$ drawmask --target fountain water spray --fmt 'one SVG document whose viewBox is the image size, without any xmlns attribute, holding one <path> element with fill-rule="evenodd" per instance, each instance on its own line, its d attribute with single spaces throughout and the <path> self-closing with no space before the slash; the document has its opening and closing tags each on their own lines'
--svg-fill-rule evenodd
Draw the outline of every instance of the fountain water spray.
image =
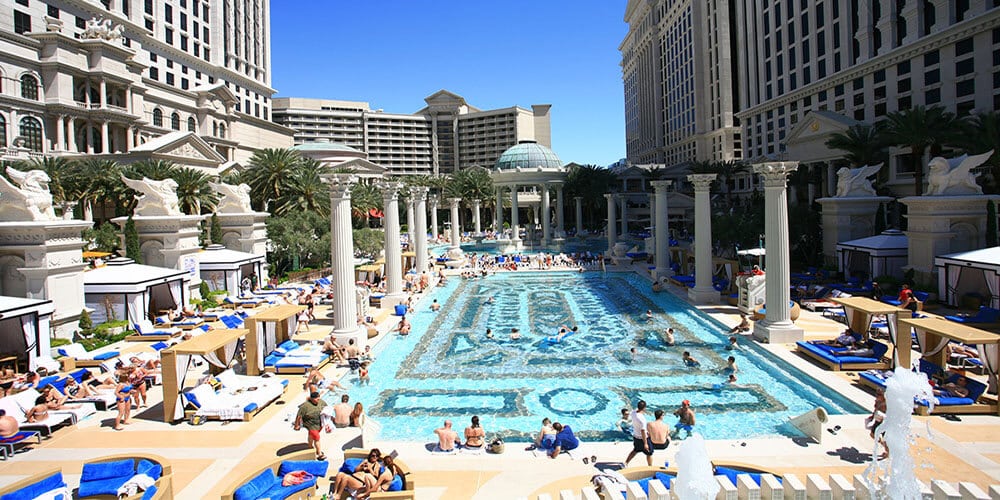
<svg viewBox="0 0 1000 500">
<path fill-rule="evenodd" d="M 709 458 L 703 437 L 699 433 L 695 433 L 681 443 L 680 448 L 676 456 L 676 460 L 678 471 L 676 479 L 672 483 L 672 488 L 677 497 L 686 500 L 706 500 L 716 498 L 720 487 L 714 476 L 713 468 Z"/>
<path fill-rule="evenodd" d="M 914 473 L 915 464 L 910 453 L 911 436 L 910 429 L 914 402 L 914 398 L 930 401 L 933 405 L 936 400 L 926 374 L 897 367 L 892 376 L 887 379 L 885 395 L 886 401 L 886 410 L 884 420 L 875 430 L 876 439 L 874 445 L 873 460 L 864 474 L 874 498 L 883 498 L 895 500 L 920 500 L 921 496 L 919 484 Z M 889 455 L 884 475 L 878 459 L 879 436 L 884 436 Z"/>
</svg>

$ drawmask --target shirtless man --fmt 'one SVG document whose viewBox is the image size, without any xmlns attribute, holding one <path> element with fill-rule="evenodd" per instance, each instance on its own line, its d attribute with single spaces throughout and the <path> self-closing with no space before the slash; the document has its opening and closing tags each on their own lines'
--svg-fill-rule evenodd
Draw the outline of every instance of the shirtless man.
<svg viewBox="0 0 1000 500">
<path fill-rule="evenodd" d="M 681 407 L 673 413 L 678 417 L 678 421 L 675 425 L 674 436 L 678 435 L 681 430 L 685 430 L 688 436 L 690 436 L 695 425 L 695 415 L 693 410 L 691 409 L 689 400 L 684 400 Z"/>
<path fill-rule="evenodd" d="M 668 328 L 665 333 L 664 337 L 664 341 L 665 345 L 670 346 L 675 345 L 675 334 L 673 328 Z"/>
<path fill-rule="evenodd" d="M 350 416 L 352 409 L 348 403 L 349 399 L 349 395 L 345 394 L 341 396 L 341 402 L 333 406 L 334 416 L 334 425 L 338 428 L 345 428 L 349 426 L 350 420 Z"/>
<path fill-rule="evenodd" d="M 355 344 L 355 340 L 353 338 L 349 340 L 347 347 L 344 350 L 344 354 L 347 359 L 358 359 L 360 355 L 360 352 L 358 348 Z"/>
<path fill-rule="evenodd" d="M 430 309 L 431 311 L 435 312 L 439 311 L 441 306 L 440 303 L 438 303 L 437 299 L 434 299 L 431 304 Z"/>
<path fill-rule="evenodd" d="M 510 336 L 510 340 L 515 341 L 520 339 L 521 335 L 518 328 L 512 328 L 511 331 Z"/>
<path fill-rule="evenodd" d="M 663 416 L 665 412 L 661 409 L 658 409 L 654 412 L 655 420 L 647 424 L 647 431 L 650 442 L 651 441 L 653 450 L 660 450 L 667 449 L 669 442 L 669 427 L 663 420 Z"/>
<path fill-rule="evenodd" d="M 0 437 L 6 438 L 15 435 L 19 430 L 19 425 L 17 420 L 13 417 L 5 414 L 5 410 L 0 410 Z"/>
<path fill-rule="evenodd" d="M 398 324 L 393 331 L 397 331 L 399 334 L 404 336 L 409 334 L 411 330 L 411 325 L 404 314 L 401 318 Z"/>
<path fill-rule="evenodd" d="M 445 420 L 442 428 L 435 429 L 434 433 L 438 436 L 439 442 L 436 451 L 445 452 L 453 451 L 456 443 L 460 442 L 456 431 L 452 429 L 452 422 L 449 420 Z"/>
</svg>

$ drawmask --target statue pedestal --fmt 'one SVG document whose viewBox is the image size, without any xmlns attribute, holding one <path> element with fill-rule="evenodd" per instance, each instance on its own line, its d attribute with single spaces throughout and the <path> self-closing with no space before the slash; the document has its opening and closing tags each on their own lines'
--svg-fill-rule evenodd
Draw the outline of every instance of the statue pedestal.
<svg viewBox="0 0 1000 500">
<path fill-rule="evenodd" d="M 189 276 L 186 282 L 189 288 L 189 297 L 200 297 L 199 286 L 201 282 L 199 260 L 197 253 L 201 251 L 201 229 L 200 224 L 206 217 L 198 215 L 181 215 L 179 216 L 133 216 L 133 220 L 138 233 L 142 263 L 147 265 L 188 271 Z M 119 217 L 111 220 L 124 229 L 128 217 Z M 128 258 L 135 258 L 129 254 Z"/>
<path fill-rule="evenodd" d="M 229 249 L 260 255 L 267 255 L 267 245 L 268 239 L 265 221 L 270 214 L 265 212 L 251 212 L 247 213 L 217 213 L 216 216 L 222 229 L 223 234 L 221 244 Z M 263 274 L 260 278 L 260 283 L 267 283 L 269 266 L 266 263 L 263 267 Z"/>
<path fill-rule="evenodd" d="M 822 205 L 823 252 L 826 263 L 832 265 L 837 263 L 836 245 L 841 242 L 870 236 L 875 234 L 875 217 L 880 204 L 889 202 L 893 199 L 889 197 L 865 196 L 867 197 L 842 197 L 822 198 L 815 200 Z"/>
<path fill-rule="evenodd" d="M 792 321 L 769 324 L 766 319 L 758 321 L 754 324 L 753 334 L 753 338 L 758 341 L 766 343 L 775 344 L 793 343 L 804 340 L 804 329 L 797 327 Z"/>
<path fill-rule="evenodd" d="M 52 301 L 55 309 L 51 324 L 58 338 L 71 338 L 78 327 L 79 316 L 85 306 L 83 270 L 87 266 L 83 261 L 81 232 L 91 227 L 91 222 L 72 220 L 55 220 L 51 221 L 32 221 L 0 222 L 0 295 Z"/>
<path fill-rule="evenodd" d="M 987 245 L 985 240 L 987 204 L 988 200 L 992 200 L 996 203 L 1000 202 L 1000 195 L 943 195 L 941 196 L 918 196 L 902 198 L 899 201 L 907 206 L 907 235 L 909 242 L 909 254 L 908 267 L 916 270 L 915 279 L 924 282 L 931 282 L 937 278 L 933 260 L 937 256 L 982 248 Z"/>
</svg>

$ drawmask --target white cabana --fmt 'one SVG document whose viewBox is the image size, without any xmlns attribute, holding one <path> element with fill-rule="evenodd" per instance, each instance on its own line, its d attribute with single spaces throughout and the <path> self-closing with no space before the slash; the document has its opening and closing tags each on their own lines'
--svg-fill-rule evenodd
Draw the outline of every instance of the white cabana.
<svg viewBox="0 0 1000 500">
<path fill-rule="evenodd" d="M 175 309 L 186 302 L 184 281 L 189 280 L 189 273 L 184 270 L 163 268 L 138 264 L 128 258 L 117 258 L 110 261 L 104 266 L 85 272 L 84 277 L 85 306 L 93 310 L 92 317 L 95 324 L 108 321 L 110 314 L 120 320 L 126 320 L 132 323 L 155 316 L 162 310 Z"/>
<path fill-rule="evenodd" d="M 224 290 L 230 295 L 240 295 L 240 285 L 243 279 L 252 275 L 257 276 L 258 280 L 263 276 L 263 267 L 266 263 L 266 256 L 228 249 L 220 245 L 211 245 L 197 255 L 200 261 L 200 278 L 207 283 L 211 291 Z"/>
<path fill-rule="evenodd" d="M 839 270 L 844 274 L 845 278 L 855 277 L 863 279 L 873 279 L 880 276 L 890 276 L 901 278 L 903 274 L 903 267 L 908 263 L 908 238 L 903 232 L 896 230 L 887 230 L 878 235 L 839 243 L 836 246 Z"/>
<path fill-rule="evenodd" d="M 0 296 L 0 357 L 16 356 L 18 366 L 37 370 L 40 358 L 50 358 L 50 323 L 54 310 L 53 301 Z"/>
<path fill-rule="evenodd" d="M 976 293 L 985 298 L 982 305 L 1000 309 L 1000 246 L 935 257 L 935 266 L 937 270 L 938 279 L 939 297 L 951 305 L 958 306 L 961 299 L 965 294 Z"/>
</svg>

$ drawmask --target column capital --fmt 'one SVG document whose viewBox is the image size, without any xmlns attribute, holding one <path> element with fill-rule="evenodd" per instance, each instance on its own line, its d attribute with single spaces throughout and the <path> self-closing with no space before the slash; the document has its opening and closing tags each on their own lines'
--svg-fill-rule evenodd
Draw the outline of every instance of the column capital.
<svg viewBox="0 0 1000 500">
<path fill-rule="evenodd" d="M 579 196 L 575 196 L 574 199 L 574 200 L 578 201 L 582 201 L 583 197 Z"/>
<path fill-rule="evenodd" d="M 687 176 L 688 181 L 692 183 L 696 192 L 701 191 L 708 191 L 712 182 L 716 180 L 718 174 L 691 174 Z"/>
<path fill-rule="evenodd" d="M 353 186 L 357 183 L 358 177 L 352 174 L 339 173 L 337 174 L 327 174 L 321 176 L 321 181 L 329 185 L 331 198 L 342 199 L 350 199 L 350 192 Z"/>
<path fill-rule="evenodd" d="M 673 181 L 669 180 L 656 180 L 649 183 L 654 189 L 658 191 L 662 189 L 667 189 L 672 185 Z"/>
<path fill-rule="evenodd" d="M 798 169 L 799 162 L 795 161 L 790 161 L 786 162 L 770 162 L 753 165 L 753 172 L 760 175 L 763 179 L 765 188 L 772 187 L 785 188 L 787 185 L 787 176 Z"/>
<path fill-rule="evenodd" d="M 461 198 L 448 198 L 449 203 L 451 208 L 457 208 L 462 200 Z"/>
<path fill-rule="evenodd" d="M 383 182 L 377 185 L 382 192 L 383 200 L 386 204 L 391 201 L 398 201 L 399 192 L 402 187 L 402 184 L 398 182 Z"/>
<path fill-rule="evenodd" d="M 607 193 L 603 196 L 609 201 L 610 201 L 614 200 L 617 196 L 617 194 L 613 193 Z"/>
<path fill-rule="evenodd" d="M 431 208 L 435 210 L 438 208 L 440 200 L 437 196 L 428 196 L 427 200 Z"/>
<path fill-rule="evenodd" d="M 475 199 L 471 200 L 474 207 L 478 207 L 481 205 L 482 201 L 483 200 L 478 199 Z"/>
<path fill-rule="evenodd" d="M 429 188 L 425 186 L 414 186 L 409 188 L 409 193 L 411 197 L 416 201 L 424 201 L 427 199 L 427 195 L 429 191 Z"/>
</svg>

